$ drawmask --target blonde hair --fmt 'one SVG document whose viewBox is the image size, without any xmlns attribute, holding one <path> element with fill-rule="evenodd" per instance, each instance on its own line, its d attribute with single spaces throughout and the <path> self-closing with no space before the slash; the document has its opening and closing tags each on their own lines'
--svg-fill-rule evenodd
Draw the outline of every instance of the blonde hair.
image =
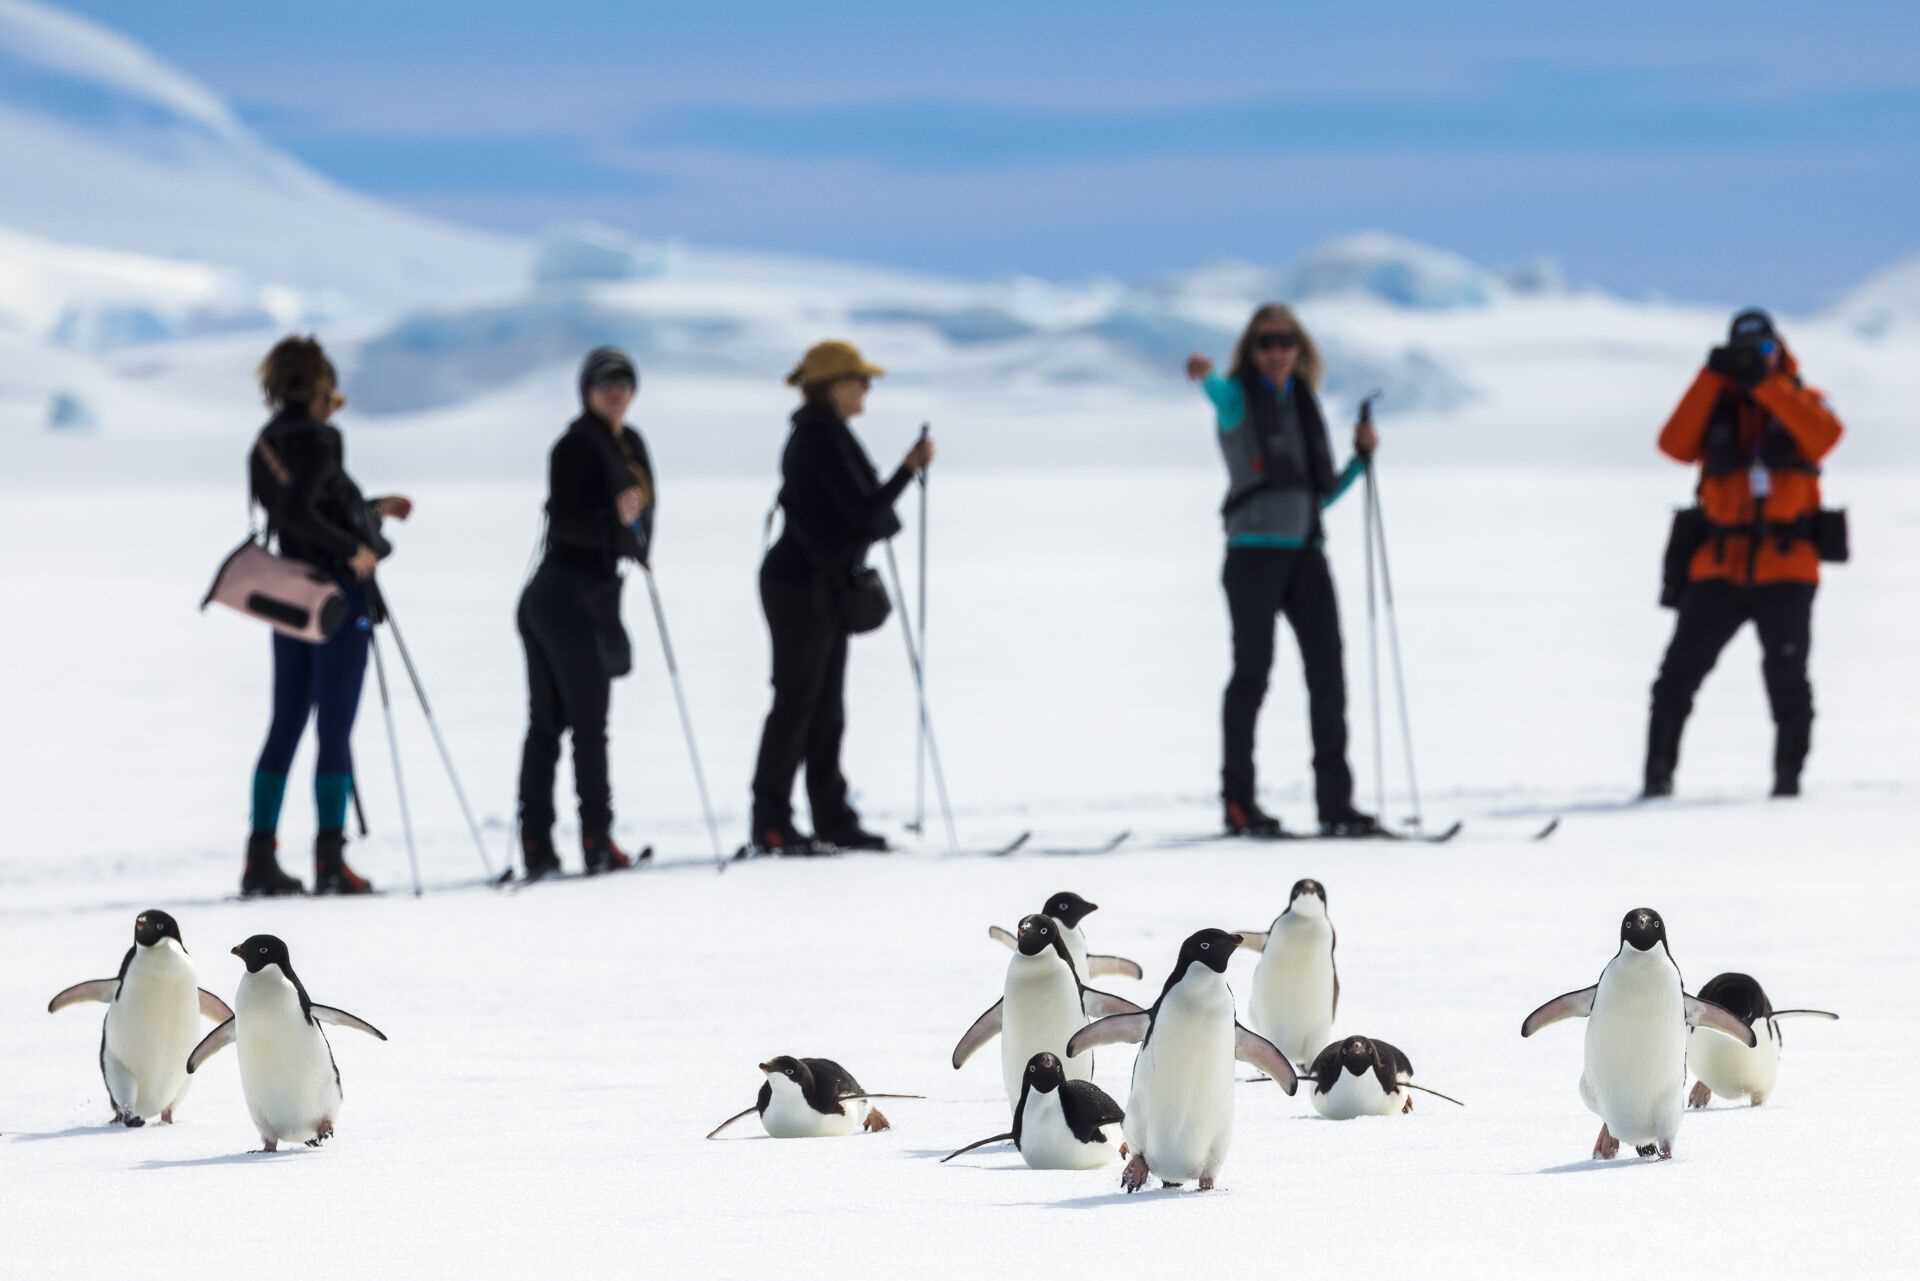
<svg viewBox="0 0 1920 1281">
<path fill-rule="evenodd" d="M 1311 389 L 1317 391 L 1324 369 L 1322 356 L 1311 335 L 1292 310 L 1284 304 L 1268 303 L 1258 308 L 1247 324 L 1234 349 L 1230 370 L 1231 376 L 1239 380 L 1251 369 L 1254 339 L 1263 328 L 1276 322 L 1298 336 L 1300 344 L 1295 373 Z"/>
</svg>

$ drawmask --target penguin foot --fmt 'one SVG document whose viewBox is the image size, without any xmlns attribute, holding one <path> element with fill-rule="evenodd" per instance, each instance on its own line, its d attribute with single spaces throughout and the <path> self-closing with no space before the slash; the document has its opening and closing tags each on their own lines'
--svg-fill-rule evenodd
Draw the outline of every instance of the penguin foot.
<svg viewBox="0 0 1920 1281">
<path fill-rule="evenodd" d="M 317 1148 L 334 1136 L 334 1128 L 331 1120 L 324 1119 L 316 1125 L 315 1137 L 304 1142 L 306 1147 Z"/>
<path fill-rule="evenodd" d="M 1148 1167 L 1144 1156 L 1136 1153 L 1132 1157 L 1123 1171 L 1121 1185 L 1129 1195 L 1144 1186 L 1148 1177 Z"/>
<path fill-rule="evenodd" d="M 1119 1157 L 1123 1160 L 1128 1159 L 1130 1152 L 1129 1145 L 1123 1141 L 1118 1150 Z"/>
<path fill-rule="evenodd" d="M 1697 1109 L 1705 1107 L 1712 1097 L 1711 1088 L 1703 1081 L 1696 1081 L 1688 1096 L 1688 1103 L 1691 1108 Z"/>
<path fill-rule="evenodd" d="M 1210 1176 L 1202 1176 L 1198 1182 L 1198 1190 L 1201 1192 L 1208 1192 L 1214 1190 L 1215 1186 L 1215 1180 Z"/>
<path fill-rule="evenodd" d="M 1593 1148 L 1593 1158 L 1600 1160 L 1612 1160 L 1618 1153 L 1620 1146 L 1620 1141 L 1611 1135 L 1604 1122 Z"/>
<path fill-rule="evenodd" d="M 262 1154 L 270 1154 L 277 1151 L 278 1141 L 275 1139 L 262 1136 L 263 1147 L 255 1152 Z"/>
<path fill-rule="evenodd" d="M 1670 1142 L 1666 1141 L 1662 1141 L 1657 1144 L 1656 1153 L 1657 1159 L 1663 1161 L 1671 1160 L 1673 1157 L 1673 1150 Z"/>
<path fill-rule="evenodd" d="M 1410 1093 L 1406 1098 L 1402 1107 L 1400 1110 L 1402 1114 L 1410 1114 L 1414 1109 L 1414 1102 Z"/>
<path fill-rule="evenodd" d="M 122 1124 L 127 1128 L 131 1129 L 143 1127 L 146 1123 L 144 1118 L 136 1115 L 129 1114 L 123 1118 Z"/>
<path fill-rule="evenodd" d="M 1644 1158 L 1655 1156 L 1659 1149 L 1657 1145 L 1653 1144 L 1636 1145 L 1636 1153 L 1639 1157 Z"/>
<path fill-rule="evenodd" d="M 863 1129 L 870 1133 L 877 1133 L 891 1129 L 891 1122 L 878 1108 L 871 1108 L 868 1113 L 863 1123 Z"/>
<path fill-rule="evenodd" d="M 1753 1107 L 1758 1107 L 1764 1104 L 1768 1096 L 1763 1093 L 1755 1093 L 1750 1095 L 1750 1105 Z"/>
<path fill-rule="evenodd" d="M 160 1119 L 162 1123 L 170 1125 L 173 1124 L 173 1110 L 171 1106 L 163 1110 Z"/>
</svg>

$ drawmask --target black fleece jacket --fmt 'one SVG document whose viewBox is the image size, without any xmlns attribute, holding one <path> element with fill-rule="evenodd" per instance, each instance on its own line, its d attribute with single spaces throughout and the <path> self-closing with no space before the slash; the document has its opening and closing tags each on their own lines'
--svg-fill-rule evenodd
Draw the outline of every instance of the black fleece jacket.
<svg viewBox="0 0 1920 1281">
<path fill-rule="evenodd" d="M 339 429 L 312 419 L 304 410 L 285 408 L 265 425 L 248 461 L 252 497 L 267 510 L 270 528 L 283 555 L 337 575 L 345 575 L 347 563 L 366 540 L 356 531 L 365 527 L 367 500 L 344 468 L 344 441 Z M 279 464 L 278 470 L 267 459 L 268 450 Z"/>
<path fill-rule="evenodd" d="M 613 575 L 621 558 L 648 563 L 655 507 L 650 505 L 637 522 L 638 530 L 620 524 L 616 507 L 617 495 L 643 479 L 657 506 L 658 495 L 649 456 L 639 432 L 623 424 L 617 439 L 602 419 L 585 412 L 571 423 L 550 453 L 546 558 L 597 574 Z"/>
<path fill-rule="evenodd" d="M 769 577 L 788 582 L 824 581 L 836 586 L 845 583 L 873 543 L 892 536 L 902 528 L 892 508 L 913 476 L 904 463 L 885 483 L 847 424 L 826 408 L 808 404 L 795 413 L 782 461 L 782 486 L 778 500 L 784 513 L 783 533 L 767 555 L 762 571 Z"/>
</svg>

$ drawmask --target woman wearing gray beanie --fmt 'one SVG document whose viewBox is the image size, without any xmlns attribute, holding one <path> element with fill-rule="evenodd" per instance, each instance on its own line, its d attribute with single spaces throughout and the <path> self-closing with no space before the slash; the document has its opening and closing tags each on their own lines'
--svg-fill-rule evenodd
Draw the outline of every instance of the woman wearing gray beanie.
<svg viewBox="0 0 1920 1281">
<path fill-rule="evenodd" d="M 553 795 L 562 732 L 570 732 L 584 863 L 587 874 L 630 868 L 633 861 L 614 841 L 606 730 L 612 680 L 631 670 L 631 649 L 620 618 L 621 559 L 647 564 L 655 503 L 654 475 L 644 441 L 624 418 L 638 391 L 638 374 L 630 358 L 614 348 L 599 348 L 587 355 L 578 378 L 582 410 L 551 450 L 544 556 L 520 598 L 516 623 L 528 657 L 529 721 L 519 780 L 519 826 L 526 879 L 536 880 L 560 869 L 551 831 L 555 818 Z"/>
</svg>

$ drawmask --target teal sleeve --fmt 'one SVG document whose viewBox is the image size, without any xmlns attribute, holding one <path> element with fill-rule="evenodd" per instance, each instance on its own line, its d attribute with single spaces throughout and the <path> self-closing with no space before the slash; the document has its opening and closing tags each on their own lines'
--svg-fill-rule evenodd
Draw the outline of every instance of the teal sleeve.
<svg viewBox="0 0 1920 1281">
<path fill-rule="evenodd" d="M 1351 458 L 1336 480 L 1333 491 L 1322 500 L 1322 509 L 1330 507 L 1339 499 L 1366 470 L 1367 465 L 1366 456 L 1356 453 Z"/>
<path fill-rule="evenodd" d="M 1203 381 L 1203 389 L 1215 408 L 1218 431 L 1224 432 L 1231 431 L 1242 425 L 1246 412 L 1244 392 L 1238 380 L 1225 377 L 1217 373 L 1211 373 Z"/>
</svg>

